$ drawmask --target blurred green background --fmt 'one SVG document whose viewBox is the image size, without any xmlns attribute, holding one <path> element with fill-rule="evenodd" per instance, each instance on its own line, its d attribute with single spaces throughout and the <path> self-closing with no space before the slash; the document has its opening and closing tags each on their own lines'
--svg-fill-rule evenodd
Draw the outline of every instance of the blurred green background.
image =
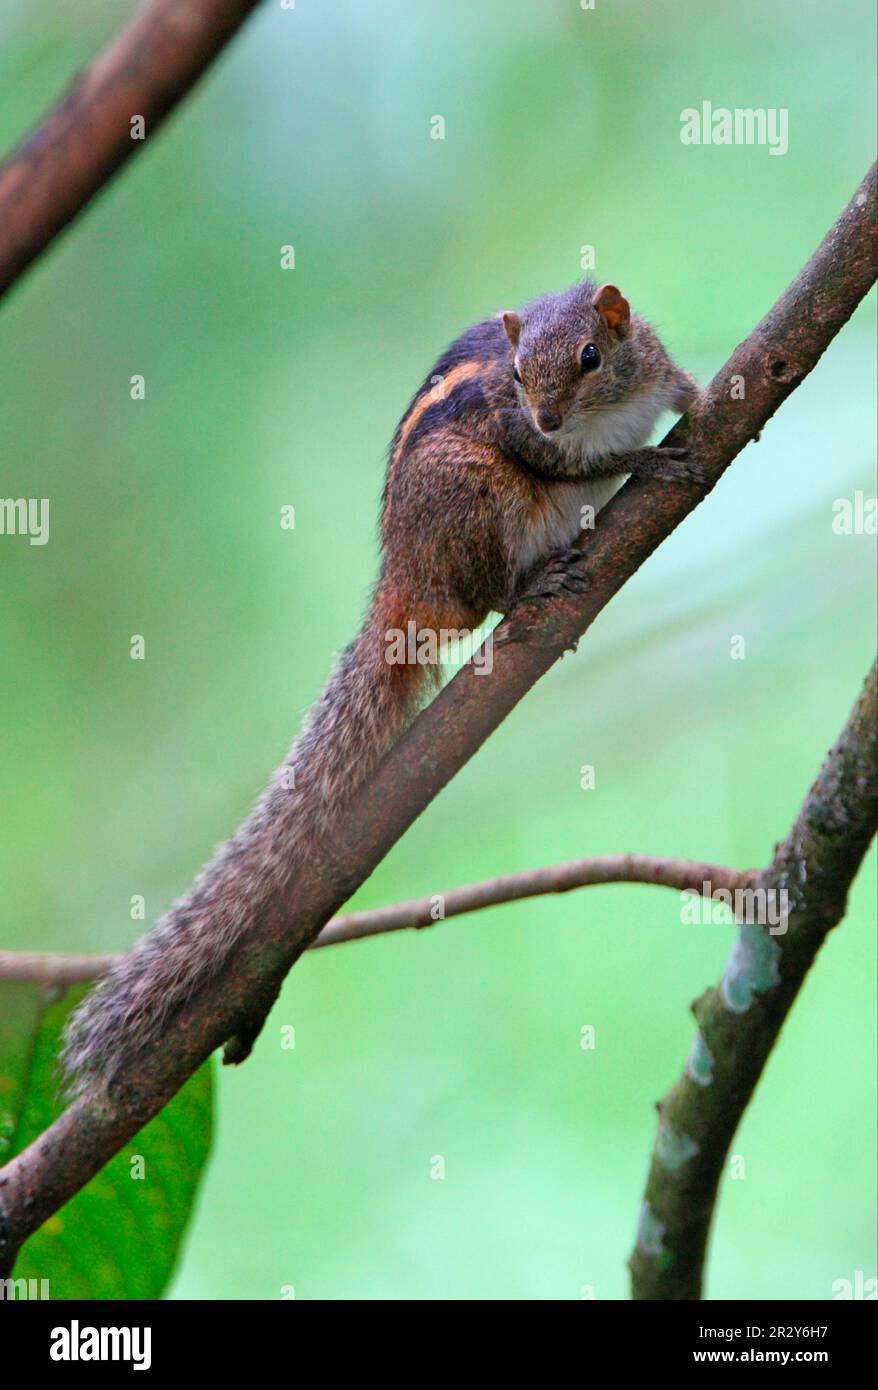
<svg viewBox="0 0 878 1390">
<path fill-rule="evenodd" d="M 51 498 L 51 543 L 1 539 L 2 947 L 73 951 L 122 949 L 136 936 L 128 899 L 144 893 L 149 919 L 163 910 L 247 809 L 358 622 L 376 564 L 376 520 L 385 446 L 412 391 L 445 343 L 470 321 L 577 279 L 583 244 L 704 383 L 798 271 L 873 159 L 875 14 L 872 0 L 649 4 L 547 0 L 280 4 L 270 0 L 170 123 L 17 289 L 0 316 L 2 495 Z M 410 934 L 324 951 L 296 967 L 249 1064 L 221 1074 L 216 1145 L 172 1297 L 297 1298 L 561 1299 L 622 1297 L 659 1098 L 679 1073 L 693 1031 L 687 1003 L 717 979 L 731 943 L 731 928 L 681 926 L 676 895 L 658 889 L 611 887 L 513 906 Z M 832 501 L 874 491 L 874 295 L 714 494 L 629 584 L 582 645 L 540 684 L 397 847 L 355 899 L 360 908 L 581 855 L 635 849 L 758 866 L 770 856 L 847 714 L 874 653 L 875 537 L 834 533 Z M 709 1297 L 830 1298 L 835 1279 L 874 1276 L 874 851 L 788 1025 L 735 1145 L 747 1175 L 724 1183 L 707 1283 Z M 0 146 L 9 147 L 134 8 L 129 3 L 6 0 L 0 13 Z M 679 111 L 707 98 L 716 105 L 789 108 L 790 152 L 680 145 Z M 128 658 L 133 633 L 146 636 L 146 661 Z M 129 399 L 133 373 L 146 376 L 146 401 Z M 295 245 L 296 270 L 280 270 L 281 245 Z M 296 506 L 296 530 L 280 529 L 282 505 Z M 596 767 L 596 789 L 579 789 L 584 763 Z M 746 637 L 746 660 L 730 659 L 732 636 Z M 296 1049 L 281 1050 L 281 1026 L 296 1027 Z M 579 1047 L 584 1024 L 597 1029 L 594 1052 Z M 435 114 L 446 118 L 446 140 L 429 139 Z M 433 1155 L 445 1157 L 446 1179 L 430 1178 Z"/>
</svg>

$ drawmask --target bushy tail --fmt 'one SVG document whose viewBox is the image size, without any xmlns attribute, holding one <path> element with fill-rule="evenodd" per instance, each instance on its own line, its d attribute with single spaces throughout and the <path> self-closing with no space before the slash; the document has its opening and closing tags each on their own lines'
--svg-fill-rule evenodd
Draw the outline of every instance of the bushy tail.
<svg viewBox="0 0 878 1390">
<path fill-rule="evenodd" d="M 345 650 L 330 681 L 309 714 L 299 736 L 269 786 L 233 839 L 221 846 L 191 888 L 113 969 L 86 999 L 69 1021 L 61 1061 L 74 1095 L 98 1081 L 108 1081 L 119 1065 L 157 1040 L 166 1022 L 221 971 L 269 899 L 285 888 L 409 720 L 417 704 L 429 667 L 387 663 L 385 638 L 387 609 L 379 589 L 360 637 Z"/>
</svg>

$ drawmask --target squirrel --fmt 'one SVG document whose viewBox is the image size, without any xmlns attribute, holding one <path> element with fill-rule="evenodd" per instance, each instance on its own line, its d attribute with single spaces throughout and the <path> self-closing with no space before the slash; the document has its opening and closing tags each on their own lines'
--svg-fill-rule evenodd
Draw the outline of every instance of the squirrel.
<svg viewBox="0 0 878 1390">
<path fill-rule="evenodd" d="M 476 630 L 491 611 L 507 615 L 517 603 L 587 587 L 582 550 L 574 547 L 586 505 L 597 511 L 630 474 L 692 483 L 700 478 L 685 449 L 644 447 L 657 419 L 666 409 L 682 414 L 698 396 L 697 382 L 673 363 L 651 326 L 636 316 L 616 286 L 586 282 L 473 325 L 446 350 L 414 396 L 392 437 L 381 509 L 382 562 L 362 631 L 344 653 L 287 756 L 247 819 L 181 898 L 87 996 L 68 1024 L 61 1062 L 73 1096 L 95 1085 L 110 1085 L 118 1068 L 158 1041 L 165 1023 L 220 974 L 267 903 L 290 886 L 315 847 L 329 841 L 340 813 L 439 682 L 438 664 L 389 660 L 386 635 L 415 623 L 418 630 Z"/>
</svg>

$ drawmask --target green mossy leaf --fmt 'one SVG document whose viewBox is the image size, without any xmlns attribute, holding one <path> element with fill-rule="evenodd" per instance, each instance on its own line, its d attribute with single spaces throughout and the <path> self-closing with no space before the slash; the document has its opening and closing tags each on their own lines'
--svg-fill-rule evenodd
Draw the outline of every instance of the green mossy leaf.
<svg viewBox="0 0 878 1390">
<path fill-rule="evenodd" d="M 155 1118 L 80 1192 L 36 1232 L 22 1249 L 12 1277 L 48 1281 L 49 1296 L 54 1299 L 159 1299 L 169 1283 L 210 1148 L 212 1125 L 212 1069 L 208 1062 Z M 40 1134 L 60 1112 L 56 1064 L 60 1035 L 67 1016 L 86 990 L 79 987 L 54 996 L 35 984 L 0 982 L 0 1161 L 6 1162 Z"/>
</svg>

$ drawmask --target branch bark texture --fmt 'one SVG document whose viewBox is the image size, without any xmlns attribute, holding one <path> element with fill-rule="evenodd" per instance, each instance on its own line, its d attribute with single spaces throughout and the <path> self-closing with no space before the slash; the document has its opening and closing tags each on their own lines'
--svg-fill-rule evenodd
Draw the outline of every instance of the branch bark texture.
<svg viewBox="0 0 878 1390">
<path fill-rule="evenodd" d="M 874 665 L 839 739 L 827 757 L 790 832 L 757 885 L 769 893 L 789 895 L 787 932 L 773 935 L 760 925 L 742 925 L 721 984 L 693 1003 L 698 1029 L 684 1073 L 659 1106 L 659 1125 L 648 1178 L 637 1243 L 629 1263 L 635 1300 L 700 1299 L 708 1236 L 719 1185 L 730 1144 L 785 1019 L 826 936 L 845 914 L 848 891 L 878 824 L 878 705 Z"/>
<path fill-rule="evenodd" d="M 209 1053 L 238 1031 L 242 1022 L 268 1011 L 289 968 L 424 808 L 549 667 L 578 640 L 617 591 L 712 488 L 727 467 L 813 367 L 873 283 L 877 176 L 874 167 L 800 274 L 716 376 L 686 421 L 672 431 L 669 440 L 686 443 L 705 471 L 706 487 L 632 479 L 610 502 L 586 542 L 590 591 L 522 608 L 496 629 L 493 674 L 476 678 L 471 665 L 464 668 L 412 725 L 345 813 L 331 851 L 315 858 L 286 895 L 270 904 L 224 978 L 169 1022 L 162 1047 L 125 1070 L 111 1097 L 83 1094 L 38 1140 L 9 1163 L 0 1178 L 0 1263 L 10 1261 L 21 1242 L 86 1182 L 168 1100 Z"/>
</svg>

